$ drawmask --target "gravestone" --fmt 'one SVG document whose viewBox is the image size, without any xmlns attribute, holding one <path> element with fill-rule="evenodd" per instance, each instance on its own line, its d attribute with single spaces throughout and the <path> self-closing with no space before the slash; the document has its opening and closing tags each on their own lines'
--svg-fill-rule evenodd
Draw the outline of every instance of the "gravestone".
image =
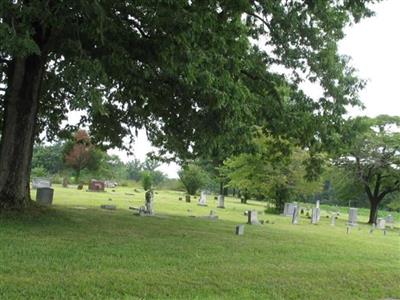
<svg viewBox="0 0 400 300">
<path fill-rule="evenodd" d="M 317 216 L 316 214 L 317 222 L 321 221 L 320 220 L 320 200 L 317 200 L 316 202 L 316 206 L 317 212 L 316 210 Z"/>
<path fill-rule="evenodd" d="M 62 182 L 62 186 L 65 188 L 68 188 L 68 178 L 64 177 Z"/>
<path fill-rule="evenodd" d="M 242 223 L 241 225 L 237 225 L 236 228 L 236 232 L 235 230 L 236 235 L 243 235 L 244 233 L 244 226 Z"/>
<path fill-rule="evenodd" d="M 224 195 L 219 195 L 218 198 L 217 208 L 225 208 L 224 203 Z"/>
<path fill-rule="evenodd" d="M 102 205 L 100 206 L 102 209 L 109 210 L 116 210 L 116 206 L 114 205 Z"/>
<path fill-rule="evenodd" d="M 105 190 L 105 182 L 103 181 L 92 179 L 89 184 L 89 191 L 96 192 L 104 192 Z"/>
<path fill-rule="evenodd" d="M 349 214 L 348 225 L 353 226 L 357 226 L 357 208 L 350 208 L 349 210 Z"/>
<path fill-rule="evenodd" d="M 190 195 L 186 195 L 185 197 L 185 201 L 188 203 L 192 202 L 191 201 L 191 199 Z"/>
<path fill-rule="evenodd" d="M 257 211 L 255 210 L 250 210 L 252 211 L 248 211 L 248 221 L 247 223 L 251 225 L 258 225 L 260 224 L 258 220 L 258 218 Z"/>
<path fill-rule="evenodd" d="M 331 215 L 331 226 L 335 226 L 336 224 L 336 222 L 337 214 L 335 213 Z"/>
<path fill-rule="evenodd" d="M 116 183 L 118 182 L 108 180 L 103 182 L 105 183 L 104 184 L 106 188 L 116 188 L 118 184 Z"/>
<path fill-rule="evenodd" d="M 36 202 L 40 204 L 47 205 L 51 205 L 53 200 L 54 191 L 52 188 L 44 187 L 42 188 L 37 188 L 36 198 Z"/>
<path fill-rule="evenodd" d="M 200 199 L 199 197 L 198 205 L 203 206 L 207 206 L 206 199 L 206 195 L 204 191 L 202 191 L 201 194 Z"/>
<path fill-rule="evenodd" d="M 80 182 L 77 187 L 78 190 L 83 190 L 83 184 L 84 183 Z"/>
<path fill-rule="evenodd" d="M 51 186 L 51 180 L 46 178 L 32 178 L 32 189 L 45 188 L 50 188 Z"/>
<path fill-rule="evenodd" d="M 218 217 L 215 211 L 213 210 L 211 210 L 209 216 L 207 216 L 211 219 L 216 220 L 218 219 Z"/>
<path fill-rule="evenodd" d="M 385 219 L 386 223 L 391 227 L 392 230 L 394 226 L 394 219 L 392 215 L 390 213 Z"/>
<path fill-rule="evenodd" d="M 294 207 L 297 207 L 297 204 L 293 203 L 285 203 L 284 208 L 284 210 L 283 215 L 286 216 L 293 216 Z"/>
<path fill-rule="evenodd" d="M 312 224 L 317 224 L 319 222 L 320 216 L 320 208 L 318 207 L 314 207 L 316 208 L 312 208 L 312 212 L 311 221 Z"/>
<path fill-rule="evenodd" d="M 376 227 L 379 229 L 385 229 L 386 224 L 386 220 L 382 218 L 378 218 L 377 221 Z"/>
<path fill-rule="evenodd" d="M 299 210 L 297 206 L 294 206 L 292 218 L 292 224 L 298 224 L 299 220 Z"/>
</svg>

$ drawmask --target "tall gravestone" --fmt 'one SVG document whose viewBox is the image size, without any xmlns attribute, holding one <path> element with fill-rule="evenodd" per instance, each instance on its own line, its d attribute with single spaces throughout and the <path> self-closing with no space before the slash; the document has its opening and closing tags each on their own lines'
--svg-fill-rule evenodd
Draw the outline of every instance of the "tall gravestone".
<svg viewBox="0 0 400 300">
<path fill-rule="evenodd" d="M 198 205 L 203 206 L 207 206 L 206 199 L 206 195 L 204 191 L 202 191 L 201 194 L 200 199 L 199 197 Z"/>
<path fill-rule="evenodd" d="M 349 210 L 349 214 L 348 225 L 353 226 L 357 226 L 357 208 L 350 208 Z"/>
<path fill-rule="evenodd" d="M 260 224 L 258 220 L 258 218 L 257 211 L 255 210 L 250 210 L 252 211 L 248 211 L 248 224 L 254 225 L 258 225 Z"/>
<path fill-rule="evenodd" d="M 295 203 L 286 203 L 285 202 L 283 215 L 286 216 L 291 216 L 289 217 L 293 216 L 294 207 L 298 207 L 297 206 Z"/>
<path fill-rule="evenodd" d="M 66 177 L 64 177 L 62 182 L 62 186 L 65 188 L 68 188 L 68 178 Z"/>
<path fill-rule="evenodd" d="M 318 223 L 320 220 L 320 200 L 317 200 L 316 203 L 316 217 Z"/>
<path fill-rule="evenodd" d="M 312 224 L 317 224 L 319 221 L 320 212 L 320 208 L 318 207 L 314 207 L 316 208 L 312 208 L 312 212 L 311 221 Z"/>
<path fill-rule="evenodd" d="M 224 195 L 218 195 L 218 199 L 217 208 L 225 208 L 224 203 Z"/>
<path fill-rule="evenodd" d="M 335 226 L 336 224 L 337 213 L 335 213 L 331 215 L 331 226 Z"/>
<path fill-rule="evenodd" d="M 294 206 L 292 218 L 292 224 L 298 224 L 299 220 L 299 210 L 297 206 Z"/>
</svg>

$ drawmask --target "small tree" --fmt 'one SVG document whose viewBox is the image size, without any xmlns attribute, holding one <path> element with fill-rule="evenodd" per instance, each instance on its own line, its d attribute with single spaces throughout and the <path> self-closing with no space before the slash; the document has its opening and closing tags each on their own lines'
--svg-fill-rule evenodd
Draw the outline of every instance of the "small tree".
<svg viewBox="0 0 400 300">
<path fill-rule="evenodd" d="M 186 190 L 189 195 L 195 195 L 198 190 L 203 187 L 207 184 L 207 174 L 198 166 L 193 164 L 189 164 L 181 169 L 178 173 L 178 175 Z"/>
<path fill-rule="evenodd" d="M 64 159 L 66 165 L 72 168 L 76 172 L 75 181 L 79 183 L 80 174 L 82 170 L 86 168 L 94 170 L 98 167 L 98 159 L 101 154 L 94 147 L 91 143 L 90 138 L 88 134 L 85 130 L 78 130 L 74 136 L 74 141 L 66 144 L 65 149 L 66 153 Z"/>
<path fill-rule="evenodd" d="M 152 172 L 147 171 L 143 171 L 141 174 L 142 185 L 144 190 L 146 191 L 151 189 L 153 183 L 153 179 L 151 173 Z"/>
</svg>

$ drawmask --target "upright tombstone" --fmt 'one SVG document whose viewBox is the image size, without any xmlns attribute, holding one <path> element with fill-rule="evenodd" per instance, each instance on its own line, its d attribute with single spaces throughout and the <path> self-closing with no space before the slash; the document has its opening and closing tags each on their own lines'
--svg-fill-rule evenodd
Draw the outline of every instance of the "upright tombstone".
<svg viewBox="0 0 400 300">
<path fill-rule="evenodd" d="M 152 190 L 147 190 L 145 194 L 145 214 L 148 215 L 154 215 L 153 205 L 154 201 L 154 195 Z"/>
<path fill-rule="evenodd" d="M 331 215 L 331 226 L 335 226 L 336 224 L 337 213 L 335 213 Z"/>
<path fill-rule="evenodd" d="M 292 218 L 292 224 L 298 224 L 299 220 L 299 210 L 297 206 L 294 206 Z"/>
<path fill-rule="evenodd" d="M 312 212 L 311 223 L 313 224 L 317 224 L 319 222 L 320 216 L 320 208 L 318 207 L 314 208 L 312 208 Z"/>
<path fill-rule="evenodd" d="M 204 191 L 202 191 L 201 194 L 200 199 L 199 197 L 198 205 L 203 206 L 207 206 L 206 195 Z"/>
<path fill-rule="evenodd" d="M 105 187 L 108 188 L 115 188 L 117 187 L 117 183 L 114 181 L 106 180 L 105 182 L 104 180 Z"/>
<path fill-rule="evenodd" d="M 320 200 L 317 200 L 316 203 L 316 217 L 318 223 L 320 220 Z"/>
<path fill-rule="evenodd" d="M 225 208 L 224 203 L 224 195 L 218 195 L 218 199 L 217 208 Z"/>
<path fill-rule="evenodd" d="M 244 233 L 244 226 L 242 223 L 241 225 L 237 225 L 236 228 L 236 232 L 235 230 L 236 235 L 243 235 Z"/>
<path fill-rule="evenodd" d="M 259 225 L 260 223 L 259 224 L 257 212 L 256 210 L 250 210 L 252 211 L 248 211 L 248 221 L 247 223 L 251 225 Z"/>
<path fill-rule="evenodd" d="M 51 186 L 51 180 L 46 178 L 32 178 L 32 189 L 45 188 L 50 188 Z"/>
<path fill-rule="evenodd" d="M 286 216 L 293 216 L 293 212 L 295 207 L 296 207 L 298 206 L 294 203 L 285 203 L 284 208 L 284 210 L 283 215 Z"/>
<path fill-rule="evenodd" d="M 104 192 L 105 190 L 105 182 L 103 181 L 92 179 L 89 184 L 89 191 L 96 192 Z"/>
<path fill-rule="evenodd" d="M 191 199 L 190 195 L 186 195 L 185 197 L 185 201 L 188 203 L 192 202 L 191 201 Z"/>
<path fill-rule="evenodd" d="M 54 191 L 52 188 L 44 187 L 42 188 L 37 188 L 36 198 L 36 202 L 40 204 L 47 205 L 51 205 L 53 200 Z"/>
<path fill-rule="evenodd" d="M 386 220 L 382 218 L 378 218 L 377 221 L 376 227 L 379 229 L 385 229 L 386 225 Z"/>
<path fill-rule="evenodd" d="M 385 219 L 386 223 L 393 229 L 394 223 L 394 219 L 392 215 L 390 213 Z"/>
<path fill-rule="evenodd" d="M 350 208 L 349 210 L 349 214 L 348 225 L 353 226 L 357 226 L 357 208 Z"/>
<path fill-rule="evenodd" d="M 62 182 L 62 186 L 65 188 L 68 188 L 68 178 L 66 177 L 64 177 Z"/>
</svg>

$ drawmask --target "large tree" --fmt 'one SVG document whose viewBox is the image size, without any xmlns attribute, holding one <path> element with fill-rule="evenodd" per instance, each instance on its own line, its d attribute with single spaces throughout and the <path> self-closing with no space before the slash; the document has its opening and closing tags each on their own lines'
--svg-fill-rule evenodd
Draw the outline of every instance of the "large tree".
<svg viewBox="0 0 400 300">
<path fill-rule="evenodd" d="M 280 100 L 291 94 L 282 93 L 281 83 L 268 70 L 273 63 L 293 70 L 292 81 L 297 85 L 300 74 L 306 73 L 311 80 L 318 81 L 326 92 L 317 105 L 305 97 L 290 97 L 292 102 L 312 115 L 317 114 L 335 126 L 346 105 L 357 101 L 355 94 L 360 86 L 351 69 L 347 68 L 345 59 L 337 54 L 336 42 L 343 37 L 344 26 L 372 13 L 365 5 L 375 0 L 333 1 L 216 1 L 97 0 L 93 1 L 18 0 L 0 2 L 0 83 L 1 125 L 0 166 L 0 209 L 23 208 L 30 204 L 29 177 L 33 143 L 39 132 L 45 131 L 49 139 L 68 130 L 77 130 L 68 126 L 62 127 L 70 110 L 83 111 L 80 126 L 88 125 L 94 142 L 107 146 L 123 147 L 123 136 L 132 136 L 135 128 L 145 127 L 152 142 L 164 152 L 171 152 L 178 156 L 196 155 L 207 148 L 207 142 L 219 133 L 214 124 L 233 124 L 237 121 L 251 119 L 251 114 L 258 105 L 279 118 L 266 120 L 275 127 L 282 127 L 282 121 L 279 117 Z M 251 39 L 258 40 L 262 35 L 266 51 L 252 46 Z"/>
<path fill-rule="evenodd" d="M 378 212 L 378 208 L 386 196 L 400 191 L 400 117 L 394 117 L 382 115 L 375 118 L 361 117 L 349 121 L 347 134 L 343 135 L 341 154 L 339 158 L 336 158 L 336 163 L 351 172 L 353 176 L 363 188 L 367 196 L 370 203 L 370 213 L 368 223 L 376 223 Z"/>
</svg>

